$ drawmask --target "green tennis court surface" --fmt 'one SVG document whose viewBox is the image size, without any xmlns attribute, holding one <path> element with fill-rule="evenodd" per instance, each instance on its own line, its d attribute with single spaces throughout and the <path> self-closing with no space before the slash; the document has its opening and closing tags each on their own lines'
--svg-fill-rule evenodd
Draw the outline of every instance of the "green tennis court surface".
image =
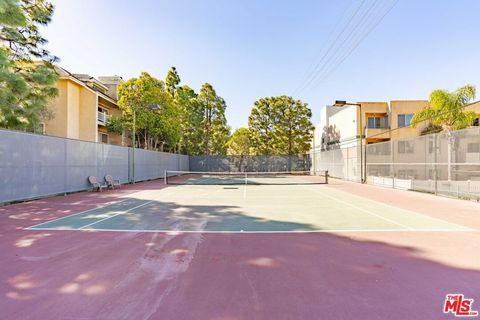
<svg viewBox="0 0 480 320">
<path fill-rule="evenodd" d="M 246 185 L 242 186 L 208 185 L 190 185 L 186 184 L 138 192 L 110 205 L 77 213 L 30 227 L 29 229 L 52 230 L 92 230 L 146 232 L 168 231 L 189 232 L 309 232 L 370 231 L 467 231 L 471 229 L 411 211 L 406 210 L 357 196 L 323 185 Z"/>
<path fill-rule="evenodd" d="M 295 171 L 273 172 L 203 172 L 181 171 L 165 171 L 165 180 L 166 184 L 210 185 L 299 185 L 324 184 L 328 184 L 328 171 L 316 171 L 314 175 L 309 171 Z"/>
</svg>

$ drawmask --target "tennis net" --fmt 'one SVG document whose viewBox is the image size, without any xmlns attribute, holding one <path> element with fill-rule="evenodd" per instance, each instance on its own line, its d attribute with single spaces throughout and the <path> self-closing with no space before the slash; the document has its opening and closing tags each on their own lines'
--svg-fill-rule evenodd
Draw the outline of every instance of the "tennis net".
<svg viewBox="0 0 480 320">
<path fill-rule="evenodd" d="M 314 173 L 309 171 L 277 172 L 205 172 L 183 171 L 165 171 L 165 183 L 179 185 L 294 185 L 317 184 L 328 184 L 328 171 L 318 171 Z"/>
</svg>

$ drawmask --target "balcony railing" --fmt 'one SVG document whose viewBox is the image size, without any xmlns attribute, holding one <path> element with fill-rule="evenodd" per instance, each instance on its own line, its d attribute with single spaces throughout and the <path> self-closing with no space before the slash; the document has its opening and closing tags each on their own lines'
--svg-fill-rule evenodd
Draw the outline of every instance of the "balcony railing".
<svg viewBox="0 0 480 320">
<path fill-rule="evenodd" d="M 378 125 L 380 126 L 370 127 L 367 126 L 366 129 L 390 129 L 390 126 L 388 125 Z"/>
<path fill-rule="evenodd" d="M 375 136 L 376 136 L 379 138 L 388 138 L 389 136 L 390 127 L 388 126 L 378 126 L 380 127 L 372 128 L 365 128 L 365 133 L 366 137 Z"/>
<path fill-rule="evenodd" d="M 104 125 L 108 122 L 109 116 L 108 114 L 103 112 L 97 111 L 97 119 L 98 123 Z"/>
</svg>

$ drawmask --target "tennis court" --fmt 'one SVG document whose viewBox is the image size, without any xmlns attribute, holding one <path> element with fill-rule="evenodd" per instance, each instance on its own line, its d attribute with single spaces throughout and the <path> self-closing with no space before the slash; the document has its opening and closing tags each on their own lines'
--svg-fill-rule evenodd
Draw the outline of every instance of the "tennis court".
<svg viewBox="0 0 480 320">
<path fill-rule="evenodd" d="M 123 186 L 119 189 L 102 192 L 83 192 L 0 207 L 0 260 L 10 262 L 1 264 L 0 308 L 4 319 L 352 319 L 450 319 L 441 312 L 446 294 L 459 293 L 477 300 L 480 281 L 480 228 L 479 205 L 475 203 L 330 179 L 324 174 L 168 172 L 165 179 Z"/>
<path fill-rule="evenodd" d="M 351 231 L 467 231 L 472 229 L 463 226 L 353 195 L 339 190 L 325 188 L 327 181 L 326 175 L 310 176 L 306 174 L 289 176 L 283 173 L 195 173 L 185 172 L 167 179 L 173 187 L 138 192 L 107 206 L 79 212 L 71 215 L 29 227 L 30 230 L 92 230 L 113 231 L 158 232 L 178 231 L 183 232 L 328 232 Z"/>
</svg>

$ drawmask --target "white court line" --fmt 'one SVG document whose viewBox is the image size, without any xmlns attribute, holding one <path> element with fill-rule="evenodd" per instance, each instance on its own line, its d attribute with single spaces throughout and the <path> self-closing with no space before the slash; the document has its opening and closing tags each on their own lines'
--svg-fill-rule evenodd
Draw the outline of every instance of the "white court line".
<svg viewBox="0 0 480 320">
<path fill-rule="evenodd" d="M 428 218 L 428 219 L 435 220 L 440 222 L 449 224 L 453 226 L 455 226 L 462 229 L 466 229 L 471 231 L 475 231 L 477 229 L 475 229 L 461 225 L 451 222 L 438 218 L 432 217 L 428 215 L 416 212 L 406 209 L 399 208 L 389 204 L 381 202 L 378 202 L 379 203 L 384 206 L 387 207 L 394 209 L 399 209 L 408 211 L 411 214 L 413 214 Z M 375 200 L 359 197 L 361 196 L 349 194 L 351 196 L 376 202 Z M 406 190 L 396 189 L 396 191 L 400 191 L 411 192 Z M 342 192 L 346 192 L 341 190 L 340 190 Z M 392 188 L 387 188 L 390 189 Z"/>
<path fill-rule="evenodd" d="M 390 219 L 383 217 L 372 212 L 368 210 L 354 205 L 342 200 L 338 199 L 335 197 L 331 196 L 312 188 L 307 188 L 307 189 L 314 191 L 332 199 L 338 202 L 343 203 L 372 215 L 376 216 L 387 221 L 391 222 L 409 229 L 410 230 L 422 230 L 420 229 L 412 228 Z M 417 215 L 425 218 L 437 221 L 454 226 L 462 230 L 459 231 L 477 231 L 474 229 L 447 221 L 438 218 L 430 217 L 430 216 L 414 212 L 404 209 L 395 207 L 391 205 L 378 202 L 382 205 L 394 209 L 398 210 L 398 209 L 407 211 L 411 214 Z M 369 201 L 376 202 L 376 201 L 370 199 L 364 198 Z M 354 197 L 364 199 L 356 195 L 352 195 Z M 345 191 L 341 191 L 342 193 Z"/>
<path fill-rule="evenodd" d="M 406 163 L 398 162 L 394 162 L 396 163 L 392 163 L 396 166 L 399 165 L 414 165 L 429 166 L 433 167 L 436 165 L 449 165 L 453 166 L 458 165 L 473 165 L 478 165 L 478 163 L 471 163 L 467 162 L 463 163 L 453 163 L 455 162 L 450 163 L 446 162 L 444 163 L 440 162 L 434 163 L 416 162 L 418 163 L 412 162 Z M 369 163 L 365 164 L 368 166 L 381 165 L 392 165 L 391 161 L 390 163 L 385 163 L 379 162 L 377 163 Z"/>
<path fill-rule="evenodd" d="M 88 230 L 90 229 L 85 229 L 83 228 L 89 227 L 96 224 L 115 217 L 119 215 L 121 215 L 131 211 L 140 207 L 142 207 L 151 203 L 158 200 L 161 197 L 160 196 L 156 197 L 155 197 L 151 200 L 138 206 L 132 208 L 125 211 L 121 211 L 118 213 L 100 220 L 94 222 L 83 226 L 77 229 L 84 230 Z M 168 193 L 167 195 L 163 194 L 161 195 L 164 196 L 169 196 L 174 194 L 178 192 L 181 189 L 174 189 L 173 192 Z M 163 190 L 165 189 L 161 189 L 159 190 Z"/>
<path fill-rule="evenodd" d="M 306 187 L 305 188 L 319 193 L 338 202 L 340 202 L 392 223 L 407 229 L 342 229 L 320 230 L 302 230 L 280 231 L 216 231 L 194 230 L 190 231 L 172 230 L 156 230 L 134 229 L 104 229 L 86 228 L 95 224 L 106 220 L 148 204 L 162 197 L 169 196 L 181 191 L 185 191 L 185 188 L 175 188 L 169 190 L 173 191 L 159 196 L 148 202 L 130 209 L 100 220 L 90 224 L 85 225 L 79 228 L 73 229 L 49 228 L 44 228 L 34 229 L 34 227 L 79 214 L 97 209 L 101 209 L 102 207 L 92 209 L 42 223 L 25 229 L 35 230 L 78 231 L 91 231 L 122 232 L 132 232 L 139 233 L 143 232 L 190 233 L 261 233 L 326 233 L 345 232 L 349 233 L 362 232 L 454 232 L 477 231 L 477 230 L 464 227 L 460 230 L 454 229 L 444 229 L 440 228 L 434 229 L 416 229 L 407 227 L 402 224 L 380 216 L 363 208 L 358 207 L 314 189 Z M 199 196 L 205 196 L 213 191 L 219 191 L 212 188 L 206 194 L 198 195 Z M 130 198 L 123 200 L 115 203 L 119 203 L 132 199 Z M 455 225 L 446 221 L 436 219 L 452 225 Z M 169 189 L 160 189 L 164 191 Z"/>
<path fill-rule="evenodd" d="M 319 191 L 319 190 L 314 189 L 306 187 L 304 187 L 305 189 L 313 191 L 318 193 L 325 197 L 329 198 L 335 201 L 351 207 L 381 219 L 404 228 L 408 230 L 412 230 L 414 229 L 410 227 L 398 222 L 382 216 L 370 211 L 366 209 L 347 202 Z"/>
<path fill-rule="evenodd" d="M 99 209 L 102 209 L 111 205 L 118 204 L 132 199 L 125 199 L 123 200 L 117 201 L 115 202 L 107 203 L 101 206 L 83 211 L 65 216 L 46 221 L 26 228 L 23 229 L 27 229 L 26 230 L 40 226 L 46 224 L 63 219 L 81 214 Z"/>
<path fill-rule="evenodd" d="M 128 195 L 128 197 L 123 200 L 115 201 L 108 202 L 98 207 L 86 210 L 76 213 L 61 217 L 46 221 L 26 228 L 23 228 L 26 230 L 40 226 L 46 224 L 60 220 L 75 216 L 81 214 L 99 209 L 102 209 L 112 205 L 114 205 L 134 199 L 139 200 L 139 199 L 134 198 L 130 197 L 136 194 L 141 193 L 146 190 L 142 190 Z M 160 189 L 158 190 L 164 190 L 162 189 L 164 188 Z M 124 197 L 123 195 L 122 198 Z"/>
<path fill-rule="evenodd" d="M 146 205 L 155 201 L 156 200 L 151 200 L 144 203 L 142 204 L 129 209 L 125 211 L 121 211 L 113 215 L 99 220 L 83 226 L 76 229 L 83 229 L 85 228 L 101 222 L 117 216 L 128 212 L 137 208 L 142 207 Z"/>
<path fill-rule="evenodd" d="M 406 233 L 425 232 L 429 233 L 432 232 L 452 233 L 477 231 L 475 230 L 438 229 L 362 229 L 354 229 L 308 230 L 273 231 L 236 231 L 238 230 L 230 231 L 193 230 L 184 230 L 172 229 L 170 230 L 160 229 L 105 229 L 101 228 L 79 229 L 41 228 L 43 229 L 34 229 L 31 231 L 40 231 L 44 230 L 53 231 L 61 231 L 106 232 L 120 232 L 143 233 L 172 233 L 179 234 L 184 233 L 188 234 L 191 233 L 195 234 L 199 233 L 212 234 L 290 234 L 288 233 L 296 234 L 319 233 L 366 233 L 370 232 L 374 233 L 385 232 L 389 233 L 408 232 Z"/>
<path fill-rule="evenodd" d="M 94 208 L 83 211 L 73 214 L 47 221 L 25 228 L 23 229 L 26 230 L 50 230 L 50 228 L 43 228 L 35 229 L 38 227 L 42 225 L 68 218 L 78 215 L 82 214 L 99 209 L 103 209 L 109 206 L 122 203 L 133 199 L 134 200 L 141 200 L 143 199 L 131 198 L 133 197 L 129 197 L 123 200 L 111 202 L 99 207 Z M 146 190 L 142 190 L 134 193 L 128 196 L 132 196 L 138 193 L 145 191 Z M 170 190 L 168 189 L 163 188 L 158 190 L 161 190 L 159 191 L 166 190 Z M 78 228 L 80 229 L 91 224 L 89 224 Z M 112 216 L 101 220 L 102 221 L 112 217 L 114 217 Z M 52 228 L 52 230 L 60 230 L 62 229 L 58 229 Z M 133 207 L 125 212 L 127 212 L 130 210 L 134 209 Z M 151 202 L 158 198 L 153 198 L 155 199 L 148 202 Z M 174 193 L 176 192 L 174 192 L 167 194 L 169 195 Z M 125 211 L 123 211 L 118 214 L 122 213 Z M 70 230 L 75 230 L 73 229 L 67 229 Z M 117 212 L 119 211 L 115 211 L 113 212 Z M 113 216 L 119 215 L 117 214 Z M 101 221 L 96 221 L 99 222 Z"/>
</svg>

